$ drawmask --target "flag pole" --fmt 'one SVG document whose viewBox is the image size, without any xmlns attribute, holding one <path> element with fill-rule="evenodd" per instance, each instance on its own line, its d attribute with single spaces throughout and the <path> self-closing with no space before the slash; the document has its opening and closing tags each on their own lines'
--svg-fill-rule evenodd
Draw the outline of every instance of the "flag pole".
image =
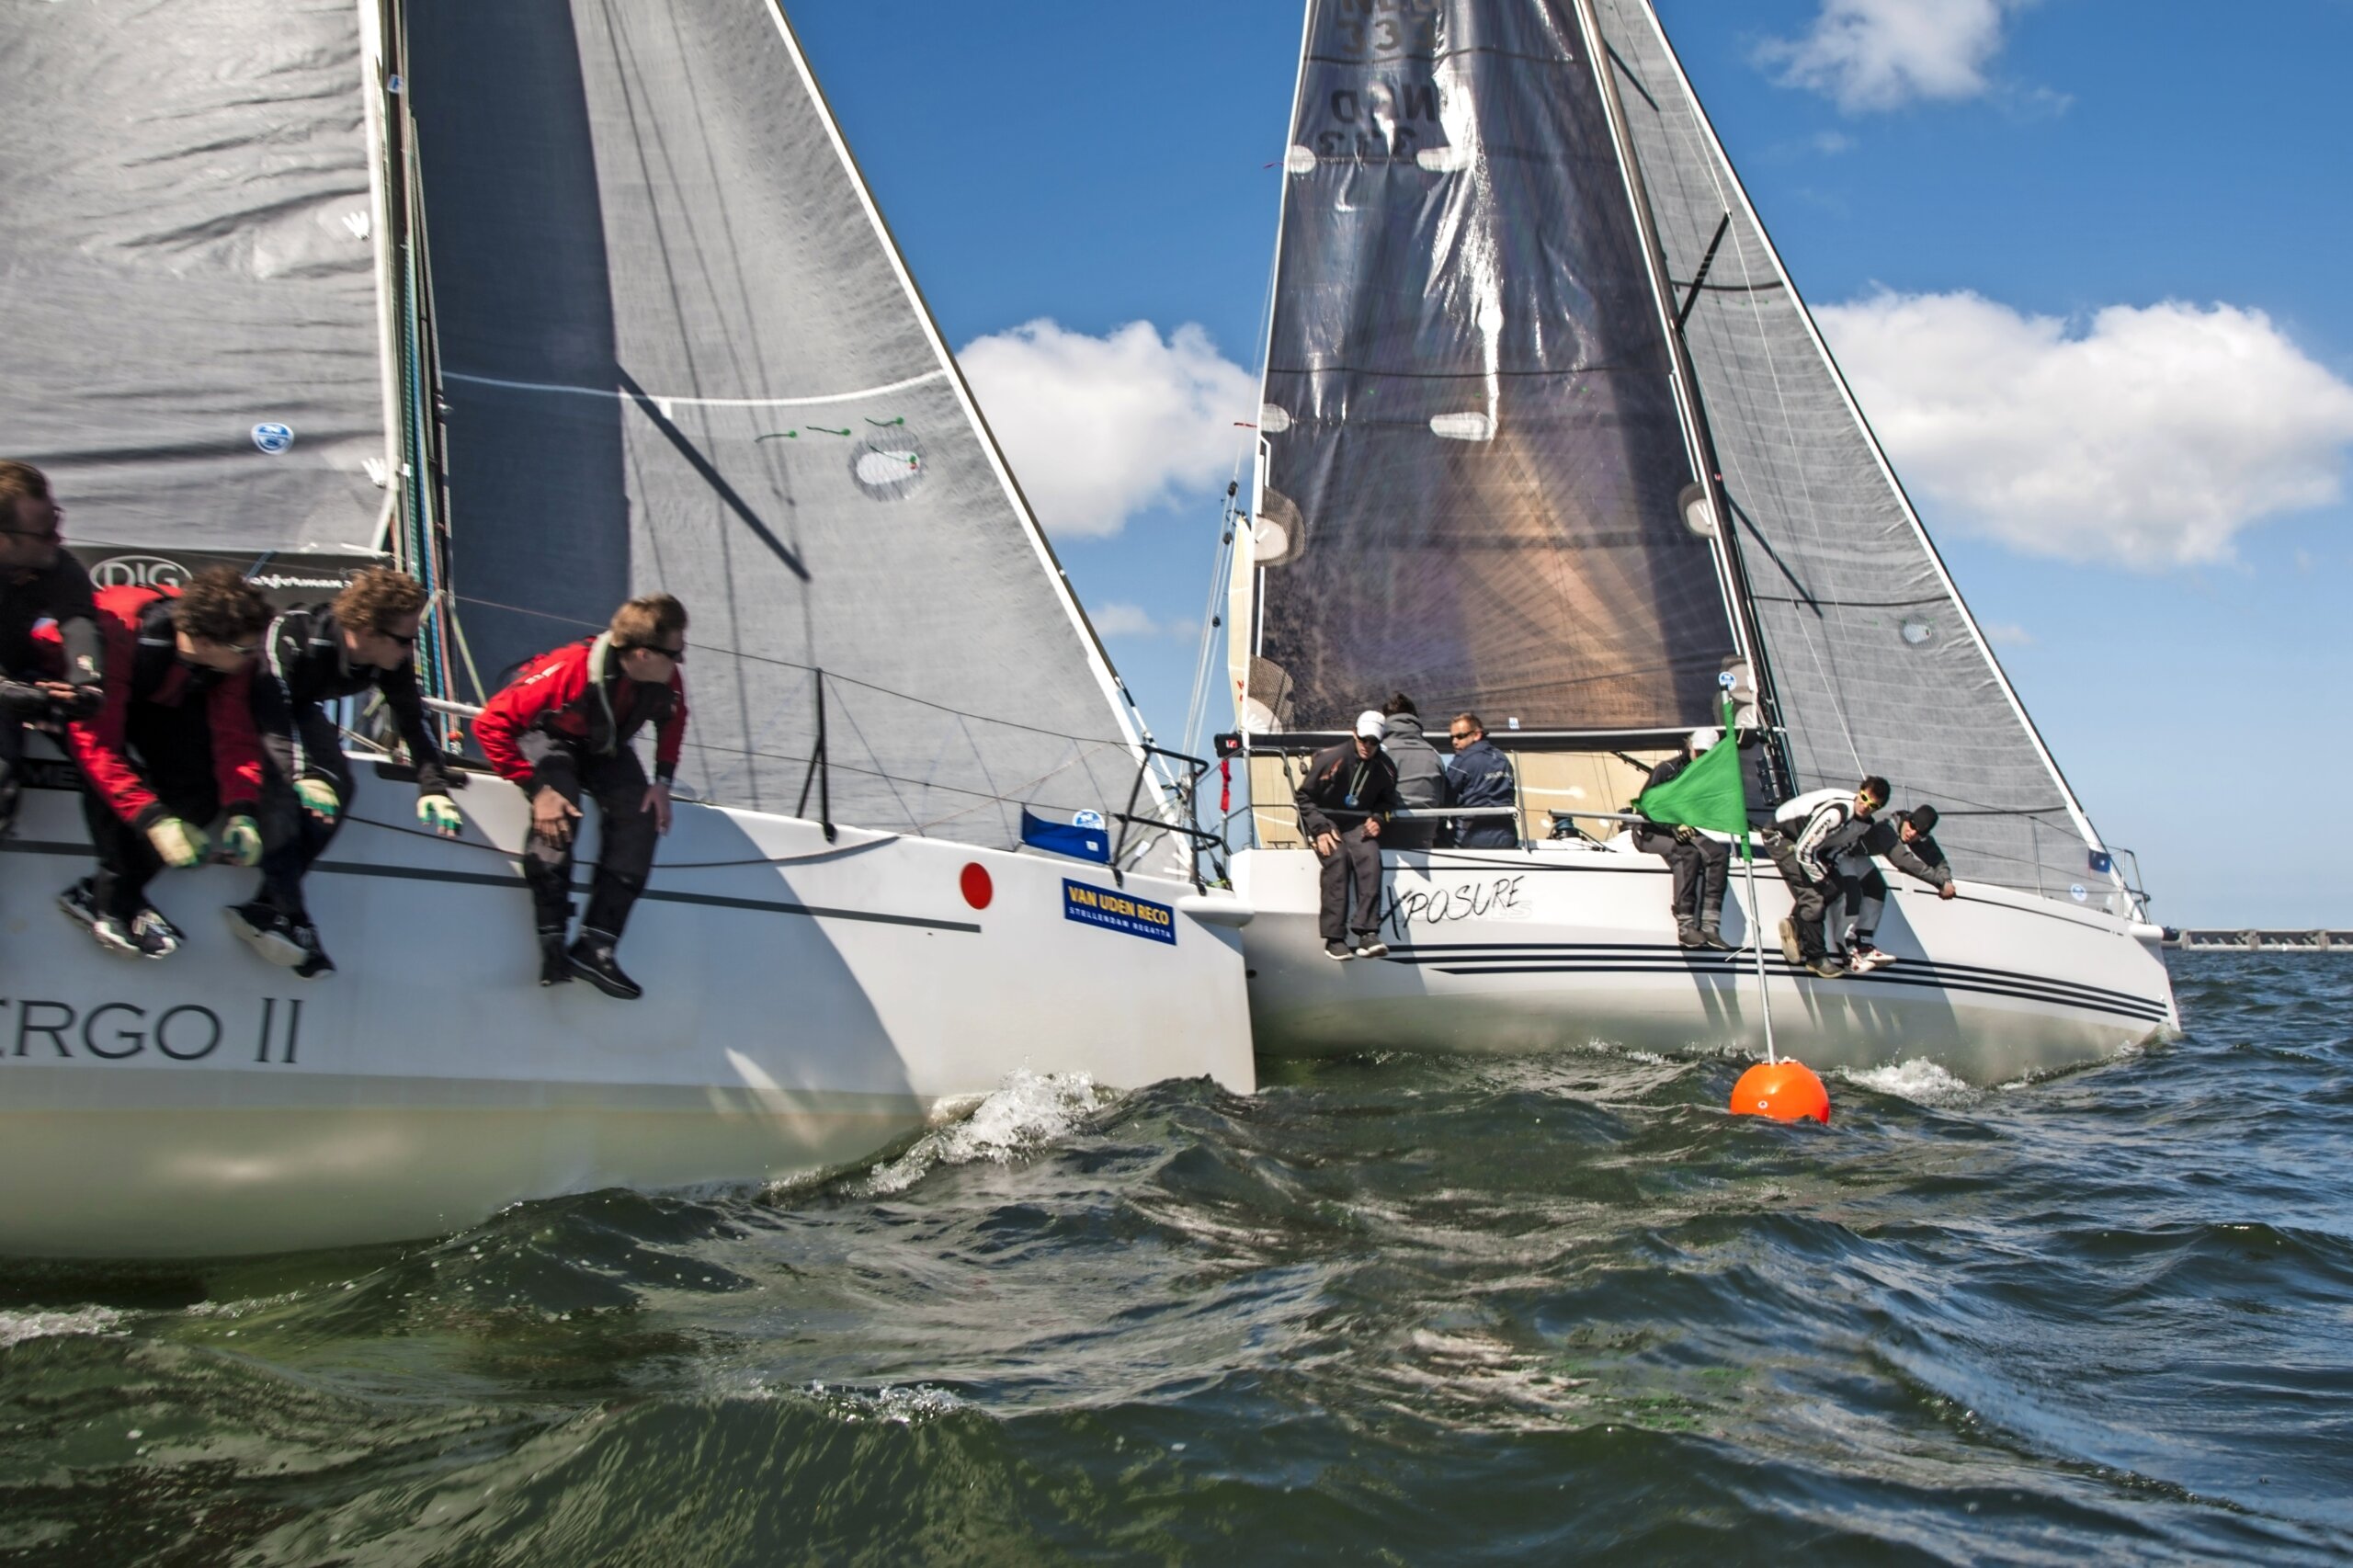
<svg viewBox="0 0 2353 1568">
<path fill-rule="evenodd" d="M 1750 834 L 1742 835 L 1742 851 L 1748 897 L 1750 921 L 1754 941 L 1768 1063 L 1774 1064 L 1778 1061 L 1774 1041 L 1764 949 L 1762 914 L 1757 896 Z"/>
</svg>

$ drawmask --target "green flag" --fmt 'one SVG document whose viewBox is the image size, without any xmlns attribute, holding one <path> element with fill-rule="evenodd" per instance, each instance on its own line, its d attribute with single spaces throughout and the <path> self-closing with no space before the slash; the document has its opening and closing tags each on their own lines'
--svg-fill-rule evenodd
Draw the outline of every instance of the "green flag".
<svg viewBox="0 0 2353 1568">
<path fill-rule="evenodd" d="M 1651 821 L 1670 825 L 1687 825 L 1744 837 L 1749 829 L 1743 781 L 1732 722 L 1734 711 L 1730 703 L 1725 704 L 1722 738 L 1667 782 L 1643 790 L 1634 801 L 1634 809 Z"/>
</svg>

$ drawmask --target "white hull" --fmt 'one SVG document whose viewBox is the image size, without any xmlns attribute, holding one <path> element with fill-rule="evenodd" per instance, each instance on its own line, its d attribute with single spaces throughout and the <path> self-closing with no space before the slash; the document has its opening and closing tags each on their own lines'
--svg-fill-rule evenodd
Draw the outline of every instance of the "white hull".
<svg viewBox="0 0 2353 1568">
<path fill-rule="evenodd" d="M 1317 862 L 1307 850 L 1246 850 L 1233 856 L 1235 888 L 1256 915 L 1245 935 L 1256 1043 L 1264 1055 L 1317 1055 L 1374 1049 L 1517 1051 L 1600 1046 L 1654 1051 L 1728 1051 L 1762 1055 L 1765 1034 L 1754 952 L 1694 952 L 1677 946 L 1665 861 L 1627 849 L 1577 846 L 1537 850 L 1385 854 L 1386 960 L 1336 962 L 1324 955 L 1317 929 Z M 2178 1027 L 2167 974 L 2154 949 L 2155 931 L 2098 909 L 1966 883 L 1951 902 L 1889 872 L 1893 892 L 1877 941 L 1901 961 L 1869 977 L 1822 981 L 1785 962 L 1775 934 L 1790 901 L 1770 862 L 1760 862 L 1756 886 L 1768 940 L 1766 971 L 1776 1045 L 1818 1069 L 1870 1066 L 1922 1057 L 1972 1083 L 1987 1084 L 2099 1059 Z M 1754 929 L 1740 863 L 1734 859 L 1722 934 L 1747 949 Z"/>
<path fill-rule="evenodd" d="M 454 845 L 376 824 L 410 823 L 414 786 L 379 780 L 365 764 L 354 817 L 310 882 L 313 912 L 341 972 L 309 983 L 258 960 L 226 929 L 219 907 L 249 896 L 255 874 L 224 867 L 164 874 L 151 892 L 189 941 L 166 961 L 110 957 L 57 910 L 54 895 L 91 864 L 74 796 L 33 790 L 0 867 L 0 1171 L 17 1199 L 0 1212 L 0 1256 L 199 1256 L 343 1245 L 449 1233 L 515 1201 L 611 1186 L 654 1188 L 789 1178 L 867 1157 L 1017 1070 L 1086 1074 L 1114 1087 L 1206 1074 L 1238 1093 L 1255 1086 L 1234 904 L 1170 880 L 1129 876 L 1125 892 L 1172 909 L 1174 944 L 1066 917 L 1064 880 L 1110 889 L 1102 868 L 846 828 L 831 846 L 813 822 L 683 806 L 620 950 L 645 999 L 613 1002 L 582 983 L 540 988 L 527 892 L 514 867 L 526 817 L 518 792 L 481 777 L 460 798 L 470 825 Z M 970 905 L 961 879 L 977 863 L 994 884 L 985 909 Z"/>
</svg>

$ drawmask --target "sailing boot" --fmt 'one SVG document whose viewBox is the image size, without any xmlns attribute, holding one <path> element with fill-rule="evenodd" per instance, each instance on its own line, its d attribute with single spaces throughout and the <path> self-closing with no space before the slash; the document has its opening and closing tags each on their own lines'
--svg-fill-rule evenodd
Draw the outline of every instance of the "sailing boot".
<svg viewBox="0 0 2353 1568">
<path fill-rule="evenodd" d="M 1352 960 L 1356 956 L 1354 948 L 1346 941 L 1335 938 L 1326 941 L 1324 949 L 1326 956 L 1336 960 L 1342 961 Z"/>
<path fill-rule="evenodd" d="M 1678 946 L 1684 949 L 1698 949 L 1706 945 L 1699 928 L 1693 923 L 1688 920 L 1678 921 L 1677 939 Z"/>
<path fill-rule="evenodd" d="M 543 928 L 538 933 L 541 960 L 539 983 L 542 987 L 569 983 L 572 978 L 572 968 L 566 944 L 566 932 L 562 926 L 551 930 Z"/>
<path fill-rule="evenodd" d="M 580 937 L 567 950 L 571 971 L 612 998 L 633 1001 L 642 995 L 642 989 L 620 968 L 615 958 L 615 938 L 585 926 Z"/>
</svg>

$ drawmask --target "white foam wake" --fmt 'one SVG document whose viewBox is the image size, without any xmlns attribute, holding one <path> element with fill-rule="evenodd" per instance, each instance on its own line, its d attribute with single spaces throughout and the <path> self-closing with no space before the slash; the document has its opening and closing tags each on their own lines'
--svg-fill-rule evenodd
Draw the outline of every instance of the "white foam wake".
<svg viewBox="0 0 2353 1568">
<path fill-rule="evenodd" d="M 0 1312 L 0 1350 L 34 1338 L 77 1335 L 108 1335 L 119 1332 L 122 1314 L 116 1310 L 101 1306 L 92 1306 L 72 1312 Z"/>
<path fill-rule="evenodd" d="M 1838 1074 L 1853 1084 L 1874 1092 L 1895 1096 L 1919 1104 L 1934 1106 L 1952 1105 L 1973 1097 L 1978 1091 L 1937 1063 L 1926 1059 L 1915 1059 L 1894 1064 L 1861 1070 L 1841 1069 Z"/>
<path fill-rule="evenodd" d="M 965 1118 L 925 1134 L 898 1159 L 873 1166 L 864 1187 L 870 1196 L 889 1196 L 907 1189 L 936 1166 L 989 1161 L 1004 1165 L 1072 1131 L 1083 1119 L 1113 1101 L 1114 1095 L 1097 1086 L 1087 1074 L 1038 1074 L 1025 1068 L 1015 1070 Z"/>
</svg>

